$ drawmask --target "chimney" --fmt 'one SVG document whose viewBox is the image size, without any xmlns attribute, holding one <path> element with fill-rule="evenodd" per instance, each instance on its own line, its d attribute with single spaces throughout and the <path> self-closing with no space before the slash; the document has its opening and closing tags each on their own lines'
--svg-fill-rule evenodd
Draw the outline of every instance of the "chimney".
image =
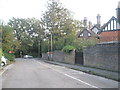
<svg viewBox="0 0 120 90">
<path fill-rule="evenodd" d="M 87 17 L 84 17 L 83 23 L 85 28 L 87 28 Z"/>
<path fill-rule="evenodd" d="M 101 23 L 101 17 L 99 13 L 97 16 L 97 25 L 100 29 Z"/>
<path fill-rule="evenodd" d="M 92 22 L 90 20 L 89 22 L 89 30 L 91 30 L 92 26 Z"/>
<path fill-rule="evenodd" d="M 118 6 L 116 10 L 117 15 L 117 19 L 120 24 L 120 0 L 118 3 Z"/>
</svg>

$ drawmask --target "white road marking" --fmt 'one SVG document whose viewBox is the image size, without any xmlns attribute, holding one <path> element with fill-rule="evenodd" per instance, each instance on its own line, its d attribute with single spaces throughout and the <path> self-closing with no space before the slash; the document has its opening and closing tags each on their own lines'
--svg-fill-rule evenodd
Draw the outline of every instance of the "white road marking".
<svg viewBox="0 0 120 90">
<path fill-rule="evenodd" d="M 5 71 L 4 69 L 0 74 L 0 77 Z"/>
<path fill-rule="evenodd" d="M 7 70 L 11 68 L 12 68 L 13 64 L 11 64 L 9 65 L 4 68 L 3 69 L 0 73 L 0 76 Z"/>
<path fill-rule="evenodd" d="M 45 65 L 41 64 L 43 63 L 37 62 L 40 64 L 48 68 L 51 68 L 53 70 L 66 76 L 73 79 L 85 84 L 93 88 L 98 88 L 96 89 L 102 90 L 102 89 L 96 86 L 90 84 L 86 82 L 76 78 L 70 75 L 64 73 L 52 68 L 52 67 Z"/>
</svg>

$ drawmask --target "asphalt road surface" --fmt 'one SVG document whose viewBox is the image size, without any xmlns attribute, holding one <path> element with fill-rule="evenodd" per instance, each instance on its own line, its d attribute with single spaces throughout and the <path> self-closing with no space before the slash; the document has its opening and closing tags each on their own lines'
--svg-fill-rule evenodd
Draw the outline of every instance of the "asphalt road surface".
<svg viewBox="0 0 120 90">
<path fill-rule="evenodd" d="M 15 64 L 8 70 L 4 73 L 3 72 L 2 79 L 2 88 L 95 88 L 99 90 L 101 88 L 118 88 L 118 82 L 108 79 L 103 78 L 98 76 L 87 74 L 80 71 L 78 71 L 61 66 L 51 64 L 38 60 L 40 61 L 38 61 L 34 59 L 17 59 Z"/>
</svg>

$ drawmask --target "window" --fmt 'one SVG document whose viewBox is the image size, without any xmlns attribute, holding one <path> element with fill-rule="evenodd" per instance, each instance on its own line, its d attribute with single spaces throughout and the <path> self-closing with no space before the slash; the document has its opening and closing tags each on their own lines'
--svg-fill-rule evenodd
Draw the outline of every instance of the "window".
<svg viewBox="0 0 120 90">
<path fill-rule="evenodd" d="M 90 32 L 89 34 L 88 32 L 88 36 L 91 36 Z"/>
<path fill-rule="evenodd" d="M 82 36 L 83 36 L 83 32 L 82 34 L 79 35 Z"/>
</svg>

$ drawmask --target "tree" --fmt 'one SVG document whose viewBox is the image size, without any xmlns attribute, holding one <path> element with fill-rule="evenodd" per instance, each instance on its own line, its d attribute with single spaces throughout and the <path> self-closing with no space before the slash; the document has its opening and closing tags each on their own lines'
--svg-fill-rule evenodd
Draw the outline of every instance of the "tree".
<svg viewBox="0 0 120 90">
<path fill-rule="evenodd" d="M 42 40 L 43 35 L 42 22 L 41 24 L 40 20 L 33 18 L 29 19 L 31 18 L 24 19 L 20 18 L 22 19 L 16 18 L 12 18 L 9 22 L 8 24 L 14 29 L 14 34 L 16 38 L 20 43 L 20 47 L 22 48 L 20 48 L 18 53 L 20 54 L 21 50 L 23 53 L 24 54 L 32 53 L 32 51 L 38 52 L 38 56 L 40 55 L 41 57 L 41 44 L 40 44 Z M 38 49 L 39 50 L 35 51 L 36 50 L 36 48 L 38 48 Z M 34 42 L 35 42 L 37 45 L 34 44 Z M 36 43 L 36 39 L 38 42 Z M 38 46 L 36 47 L 33 46 Z"/>
<path fill-rule="evenodd" d="M 7 52 L 11 50 L 13 51 L 15 49 L 13 48 L 14 42 L 13 29 L 8 26 L 4 26 L 2 32 L 2 47 L 3 51 L 6 51 Z"/>
<path fill-rule="evenodd" d="M 56 49 L 62 49 L 65 44 L 71 44 L 72 41 L 75 37 L 76 30 L 81 26 L 80 24 L 81 24 L 80 22 L 76 20 L 77 21 L 73 20 L 73 19 L 72 15 L 69 10 L 63 7 L 62 5 L 63 4 L 59 2 L 59 0 L 58 1 L 54 0 L 49 0 L 47 4 L 47 9 L 43 15 L 42 21 L 44 22 L 44 27 L 45 27 L 49 30 L 53 37 L 53 47 L 54 51 Z M 77 26 L 78 24 L 79 23 L 80 26 Z M 72 39 L 70 40 L 68 39 Z"/>
<path fill-rule="evenodd" d="M 91 38 L 86 40 L 81 38 L 77 38 L 76 40 L 75 38 L 73 45 L 76 49 L 76 51 L 81 52 L 79 51 L 83 51 L 84 48 L 93 46 L 99 42 L 99 40 L 95 38 Z"/>
</svg>

